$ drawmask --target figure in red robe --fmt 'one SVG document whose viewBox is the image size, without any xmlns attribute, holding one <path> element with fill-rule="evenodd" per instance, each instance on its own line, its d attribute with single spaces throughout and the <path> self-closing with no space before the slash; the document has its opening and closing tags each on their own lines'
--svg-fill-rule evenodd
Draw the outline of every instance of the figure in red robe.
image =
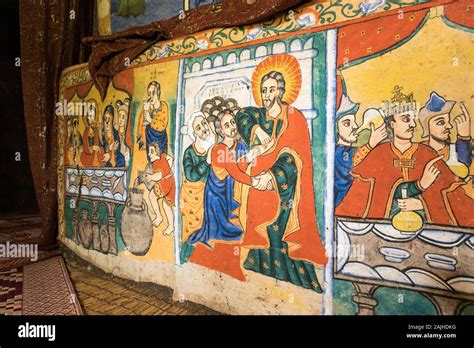
<svg viewBox="0 0 474 348">
<path fill-rule="evenodd" d="M 101 143 L 100 134 L 97 119 L 97 107 L 95 101 L 91 100 L 87 102 L 92 104 L 92 106 L 85 118 L 86 127 L 83 133 L 82 143 L 83 145 L 83 150 L 81 154 L 81 162 L 83 166 L 88 167 L 97 167 L 103 165 L 102 160 L 104 153 Z"/>
<path fill-rule="evenodd" d="M 416 125 L 414 117 L 416 107 L 410 107 L 410 103 L 401 102 L 386 113 L 386 124 L 393 134 L 393 141 L 382 144 L 373 149 L 361 163 L 352 169 L 351 174 L 354 178 L 354 182 L 346 196 L 336 210 L 336 215 L 340 216 L 364 218 L 389 219 L 400 211 L 414 211 L 419 213 L 426 222 L 435 224 L 465 227 L 474 227 L 474 201 L 469 192 L 469 184 L 455 175 L 437 153 L 429 147 L 423 144 L 411 143 Z M 407 193 L 407 197 L 402 197 L 402 189 Z"/>
<path fill-rule="evenodd" d="M 175 204 L 175 180 L 171 169 L 172 165 L 172 157 L 160 152 L 161 150 L 159 143 L 149 143 L 148 154 L 150 160 L 153 173 L 145 174 L 146 181 L 154 184 L 149 194 L 150 203 L 154 214 L 153 225 L 158 228 L 164 221 L 161 212 L 160 214 L 159 202 L 161 201 L 162 205 L 168 224 L 167 228 L 163 230 L 163 235 L 171 235 L 174 231 L 174 216 L 173 211 Z"/>
<path fill-rule="evenodd" d="M 298 285 L 318 292 L 322 291 L 315 272 L 315 265 L 326 265 L 327 257 L 320 236 L 316 217 L 315 196 L 313 181 L 313 166 L 310 137 L 306 120 L 302 112 L 282 101 L 285 90 L 285 80 L 283 74 L 277 71 L 271 71 L 262 77 L 260 84 L 260 92 L 264 108 L 245 107 L 237 115 L 237 123 L 241 136 L 251 149 L 256 146 L 263 146 L 261 153 L 250 168 L 249 175 L 255 178 L 255 182 L 249 190 L 246 211 L 246 223 L 242 247 L 251 249 L 244 263 L 246 269 Z"/>
</svg>

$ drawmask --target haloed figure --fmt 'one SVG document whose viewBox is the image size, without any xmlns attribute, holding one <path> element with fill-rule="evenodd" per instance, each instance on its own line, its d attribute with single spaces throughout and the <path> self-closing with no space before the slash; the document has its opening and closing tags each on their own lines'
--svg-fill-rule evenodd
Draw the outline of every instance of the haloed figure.
<svg viewBox="0 0 474 348">
<path fill-rule="evenodd" d="M 148 150 L 148 154 L 153 171 L 152 175 L 147 173 L 145 177 L 148 182 L 153 182 L 154 184 L 149 194 L 149 199 L 156 217 L 153 220 L 153 224 L 156 228 L 163 222 L 163 218 L 160 212 L 159 205 L 160 199 L 162 202 L 162 206 L 168 222 L 168 226 L 163 232 L 164 235 L 169 235 L 173 233 L 174 229 L 174 219 L 173 208 L 175 205 L 175 182 L 173 174 L 171 170 L 172 164 L 172 158 L 168 156 L 160 151 L 160 145 L 157 143 L 151 143 Z"/>
</svg>

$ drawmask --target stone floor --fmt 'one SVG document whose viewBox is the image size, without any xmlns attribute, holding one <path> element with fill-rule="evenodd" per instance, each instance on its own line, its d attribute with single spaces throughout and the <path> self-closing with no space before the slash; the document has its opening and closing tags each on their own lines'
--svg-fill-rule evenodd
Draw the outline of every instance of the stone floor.
<svg viewBox="0 0 474 348">
<path fill-rule="evenodd" d="M 72 281 L 84 313 L 87 315 L 214 315 L 219 313 L 215 312 L 210 309 L 200 305 L 188 302 L 182 302 L 173 301 L 172 296 L 172 290 L 155 284 L 147 283 L 140 283 L 115 277 L 102 271 L 99 269 L 88 264 L 70 252 L 63 254 Z"/>
<path fill-rule="evenodd" d="M 87 315 L 215 315 L 219 313 L 200 305 L 188 302 L 182 302 L 172 301 L 172 289 L 149 283 L 140 283 L 115 277 L 97 268 L 92 266 L 69 251 L 56 249 L 57 250 L 39 251 L 39 260 L 62 253 L 74 287 L 83 311 Z M 40 220 L 37 216 L 14 216 L 0 218 L 0 243 L 37 243 L 41 237 Z M 29 259 L 12 258 L 8 259 L 0 259 L 0 269 L 9 269 L 31 263 Z"/>
</svg>

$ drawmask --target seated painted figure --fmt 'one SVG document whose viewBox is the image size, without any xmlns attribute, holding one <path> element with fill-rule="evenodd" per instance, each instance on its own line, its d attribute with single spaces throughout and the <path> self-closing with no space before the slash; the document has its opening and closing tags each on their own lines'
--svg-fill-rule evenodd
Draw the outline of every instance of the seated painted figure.
<svg viewBox="0 0 474 348">
<path fill-rule="evenodd" d="M 248 148 L 245 143 L 237 139 L 238 134 L 233 114 L 228 109 L 219 114 L 215 122 L 216 132 L 221 135 L 222 141 L 214 146 L 211 151 L 211 165 L 204 192 L 204 216 L 202 225 L 200 229 L 189 236 L 188 243 L 193 244 L 199 242 L 211 247 L 210 241 L 234 241 L 242 239 L 243 230 L 236 212 L 241 205 L 234 198 L 234 189 L 235 181 L 251 186 L 251 177 L 245 173 L 248 163 L 253 152 L 248 152 Z"/>
<path fill-rule="evenodd" d="M 104 127 L 102 136 L 104 141 L 104 155 L 102 160 L 104 167 L 125 167 L 125 159 L 124 155 L 120 152 L 121 144 L 119 133 L 117 131 L 113 126 L 114 120 L 114 109 L 112 105 L 108 105 L 105 109 L 104 114 Z"/>
</svg>

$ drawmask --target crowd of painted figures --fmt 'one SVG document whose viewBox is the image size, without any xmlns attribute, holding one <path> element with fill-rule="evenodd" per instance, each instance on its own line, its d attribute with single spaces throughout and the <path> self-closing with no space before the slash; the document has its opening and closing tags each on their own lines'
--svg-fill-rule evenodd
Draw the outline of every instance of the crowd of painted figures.
<svg viewBox="0 0 474 348">
<path fill-rule="evenodd" d="M 110 104 L 105 107 L 103 114 L 100 114 L 98 104 L 95 99 L 90 99 L 85 102 L 87 106 L 82 116 L 84 130 L 82 134 L 79 130 L 80 116 L 76 115 L 68 118 L 67 129 L 66 154 L 66 165 L 70 165 L 76 167 L 128 167 L 130 160 L 130 144 L 127 144 L 127 128 L 129 113 L 130 99 L 118 100 L 114 105 Z"/>
<path fill-rule="evenodd" d="M 276 70 L 266 72 L 257 82 L 261 107 L 238 106 L 234 99 L 213 98 L 204 102 L 201 109 L 189 117 L 185 133 L 192 142 L 185 150 L 182 163 L 184 175 L 181 192 L 182 234 L 183 244 L 181 258 L 184 263 L 199 250 L 198 245 L 203 245 L 211 250 L 227 244 L 250 250 L 242 266 L 247 269 L 317 291 L 321 291 L 315 272 L 314 265 L 323 265 L 328 261 L 319 236 L 314 196 L 311 141 L 306 120 L 302 113 L 285 100 L 286 85 L 285 76 Z M 239 267 L 237 255 L 236 267 Z"/>
<path fill-rule="evenodd" d="M 467 109 L 463 103 L 459 103 L 460 114 L 453 116 L 453 108 L 457 102 L 448 100 L 434 91 L 431 92 L 429 98 L 421 108 L 417 104 L 412 93 L 404 94 L 401 87 L 395 86 L 392 99 L 384 102 L 380 108 L 371 108 L 364 111 L 361 127 L 355 122 L 359 104 L 351 102 L 343 82 L 343 95 L 336 117 L 337 134 L 335 156 L 335 197 L 336 215 L 346 217 L 384 219 L 391 219 L 400 212 L 416 212 L 422 219 L 424 223 L 464 227 L 474 227 L 474 220 L 471 213 L 474 208 L 474 197 L 472 179 L 469 172 L 472 161 L 471 120 Z M 358 144 L 358 138 L 365 128 L 370 133 L 367 144 Z M 415 131 L 421 131 L 422 142 L 414 142 Z M 450 141 L 456 128 L 455 142 Z"/>
<path fill-rule="evenodd" d="M 284 99 L 286 88 L 285 75 L 273 69 L 257 80 L 262 107 L 239 106 L 235 99 L 216 96 L 203 102 L 200 110 L 191 114 L 181 132 L 192 143 L 184 151 L 182 162 L 183 179 L 180 196 L 182 242 L 181 261 L 186 262 L 199 244 L 211 250 L 221 244 L 230 244 L 250 250 L 243 264 L 244 268 L 317 291 L 321 291 L 313 265 L 323 265 L 328 261 L 319 234 L 316 214 L 311 140 L 304 115 Z M 343 81 L 343 93 L 336 117 L 335 179 L 334 185 L 335 213 L 339 216 L 367 219 L 390 219 L 399 212 L 416 212 L 428 223 L 473 228 L 474 221 L 468 213 L 474 210 L 473 187 L 468 171 L 472 161 L 471 122 L 467 108 L 460 102 L 460 114 L 452 118 L 451 112 L 456 104 L 433 91 L 423 107 L 419 108 L 412 94 L 403 94 L 401 87 L 395 86 L 393 97 L 380 107 L 365 110 L 360 127 L 356 120 L 360 105 L 350 100 Z M 160 96 L 160 84 L 153 80 L 147 87 L 147 97 L 139 116 L 136 142 L 140 151 L 146 151 L 149 170 L 144 172 L 143 182 L 150 183 L 150 200 L 155 216 L 152 223 L 158 227 L 162 222 L 158 204 L 160 199 L 168 221 L 172 221 L 175 202 L 175 178 L 168 140 L 169 106 Z M 126 139 L 130 101 L 126 99 L 105 107 L 102 117 L 98 117 L 97 103 L 91 99 L 92 111 L 83 117 L 85 127 L 82 135 L 78 129 L 78 117 L 68 120 L 67 150 L 69 165 L 88 167 L 128 167 L 130 160 L 130 147 Z M 423 142 L 413 142 L 418 123 L 422 128 Z M 365 145 L 358 141 L 362 132 L 369 132 Z M 164 234 L 173 233 L 175 224 L 171 222 Z M 456 141 L 451 145 L 451 133 L 456 126 Z"/>
</svg>

